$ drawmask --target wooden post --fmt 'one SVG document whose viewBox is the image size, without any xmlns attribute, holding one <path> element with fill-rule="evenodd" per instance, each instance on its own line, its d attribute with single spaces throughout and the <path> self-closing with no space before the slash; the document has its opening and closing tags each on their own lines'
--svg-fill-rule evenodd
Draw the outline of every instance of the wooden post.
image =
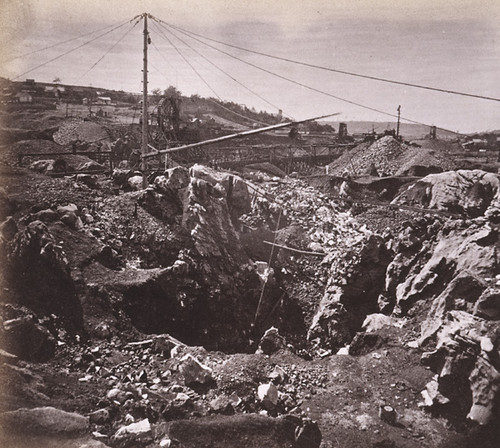
<svg viewBox="0 0 500 448">
<path fill-rule="evenodd" d="M 145 156 L 148 150 L 148 100 L 147 96 L 148 92 L 148 77 L 147 50 L 149 35 L 148 37 L 147 17 L 147 13 L 143 13 L 144 25 L 144 29 L 143 33 L 144 37 L 143 42 L 143 100 L 142 123 L 142 138 L 141 153 L 142 157 L 141 160 L 141 168 L 143 179 L 143 188 L 147 188 L 146 160 Z"/>
<path fill-rule="evenodd" d="M 396 133 L 396 137 L 399 138 L 400 130 L 400 117 L 401 105 L 399 105 L 397 110 L 398 114 L 397 129 Z"/>
</svg>

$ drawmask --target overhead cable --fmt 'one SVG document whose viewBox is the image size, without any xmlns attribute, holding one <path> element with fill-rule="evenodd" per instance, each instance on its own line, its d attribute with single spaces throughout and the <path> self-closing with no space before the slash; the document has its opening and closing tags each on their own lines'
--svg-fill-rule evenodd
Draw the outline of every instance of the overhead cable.
<svg viewBox="0 0 500 448">
<path fill-rule="evenodd" d="M 193 39 L 217 51 L 241 62 L 245 64 L 253 67 L 259 70 L 304 88 L 338 100 L 350 104 L 391 117 L 398 118 L 398 115 L 375 108 L 350 100 L 332 94 L 289 78 L 245 60 L 223 50 L 199 39 L 177 28 L 175 29 Z M 411 123 L 427 126 L 431 125 L 424 123 L 401 116 L 400 119 Z M 459 132 L 436 126 L 437 129 L 459 135 Z"/>
<path fill-rule="evenodd" d="M 500 98 L 493 97 L 447 89 L 440 88 L 412 83 L 374 76 L 327 67 L 283 57 L 245 48 L 237 45 L 231 44 L 215 39 L 195 33 L 165 22 L 162 22 L 179 31 L 194 35 L 213 42 L 247 52 L 258 55 L 295 64 L 309 67 L 331 72 L 388 83 L 410 87 L 451 94 L 492 101 L 500 102 Z"/>
<path fill-rule="evenodd" d="M 125 32 L 104 54 L 82 75 L 77 79 L 77 81 L 81 80 L 84 77 L 92 70 L 97 66 L 99 62 L 103 59 L 132 31 L 138 23 L 139 21 L 138 19 L 132 26 L 132 27 Z"/>
<path fill-rule="evenodd" d="M 171 40 L 158 28 L 158 30 L 161 34 L 170 44 L 193 70 L 215 95 L 222 103 L 224 101 L 215 91 L 204 79 L 198 71 L 194 67 L 184 56 Z M 217 105 L 223 109 L 228 111 L 240 117 L 253 122 L 264 125 L 268 125 L 267 124 L 243 115 L 236 112 L 220 104 L 215 101 L 211 101 L 209 97 L 208 100 L 212 102 Z M 163 55 L 152 41 L 154 48 L 159 52 L 162 57 L 164 57 Z"/>
<path fill-rule="evenodd" d="M 168 28 L 160 22 L 160 25 L 168 32 L 179 40 L 209 63 L 231 79 L 238 84 L 257 97 L 272 107 L 277 110 L 281 110 L 283 109 L 273 104 L 241 82 L 239 81 L 204 55 L 193 47 L 187 42 L 179 37 L 178 35 L 174 33 Z M 284 114 L 292 119 L 294 118 L 289 115 Z"/>
<path fill-rule="evenodd" d="M 33 51 L 16 56 L 0 61 L 0 62 L 4 63 L 9 62 L 13 60 L 22 58 L 37 53 L 44 51 L 48 49 L 74 41 L 91 35 L 105 30 L 115 25 L 109 25 L 105 27 L 98 30 L 93 31 L 73 38 L 58 42 L 45 47 L 34 50 Z"/>
<path fill-rule="evenodd" d="M 120 28 L 130 22 L 128 20 L 106 32 L 101 34 L 94 38 L 83 43 L 47 61 L 29 69 L 13 78 L 11 80 L 15 80 L 31 72 L 48 64 L 65 56 L 66 55 L 71 53 L 87 45 L 108 34 Z"/>
<path fill-rule="evenodd" d="M 187 59 L 179 49 L 162 31 L 158 26 L 157 29 L 159 33 L 177 52 L 181 57 L 189 66 L 201 80 L 218 99 L 222 101 L 221 97 L 217 94 L 217 93 L 198 71 Z"/>
</svg>

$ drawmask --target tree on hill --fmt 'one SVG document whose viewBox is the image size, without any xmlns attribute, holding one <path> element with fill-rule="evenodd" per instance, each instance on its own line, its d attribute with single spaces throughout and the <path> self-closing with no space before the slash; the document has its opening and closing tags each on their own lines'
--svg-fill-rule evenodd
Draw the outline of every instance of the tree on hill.
<svg viewBox="0 0 500 448">
<path fill-rule="evenodd" d="M 164 92 L 164 96 L 170 99 L 176 99 L 180 100 L 181 98 L 181 92 L 178 90 L 173 86 L 169 86 Z"/>
<path fill-rule="evenodd" d="M 162 94 L 162 92 L 160 88 L 156 88 L 151 91 L 152 97 L 151 99 L 153 104 L 158 104 L 159 100 L 160 101 Z"/>
</svg>

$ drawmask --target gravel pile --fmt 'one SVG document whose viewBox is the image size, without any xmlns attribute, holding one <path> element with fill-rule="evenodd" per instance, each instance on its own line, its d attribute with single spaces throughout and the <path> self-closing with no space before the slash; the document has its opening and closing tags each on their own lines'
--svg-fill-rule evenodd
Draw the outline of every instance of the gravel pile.
<svg viewBox="0 0 500 448">
<path fill-rule="evenodd" d="M 358 176 L 369 173 L 374 166 L 380 176 L 403 175 L 415 166 L 436 167 L 444 171 L 454 169 L 454 164 L 450 156 L 454 146 L 445 142 L 436 142 L 430 141 L 420 142 L 418 146 L 410 146 L 397 140 L 391 136 L 385 136 L 371 144 L 363 143 L 348 151 L 329 165 L 329 173 L 333 175 L 342 176 L 348 175 L 353 176 Z"/>
<path fill-rule="evenodd" d="M 82 141 L 90 143 L 107 138 L 108 134 L 105 129 L 95 122 L 88 121 L 84 121 L 80 119 L 71 119 L 73 120 L 68 120 L 62 124 L 59 129 L 54 135 L 54 141 L 62 145 L 66 145 L 76 140 Z"/>
</svg>

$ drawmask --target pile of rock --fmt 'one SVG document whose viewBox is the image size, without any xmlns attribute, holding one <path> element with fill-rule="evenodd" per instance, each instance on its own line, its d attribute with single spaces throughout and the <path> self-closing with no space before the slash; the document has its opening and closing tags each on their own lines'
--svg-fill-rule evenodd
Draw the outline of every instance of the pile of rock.
<svg viewBox="0 0 500 448">
<path fill-rule="evenodd" d="M 362 143 L 354 148 L 346 150 L 342 155 L 328 166 L 328 174 L 338 176 L 354 176 L 369 175 L 382 176 L 405 175 L 418 168 L 422 171 L 433 172 L 454 169 L 453 163 L 449 155 L 450 149 L 448 144 L 444 143 L 437 148 L 422 148 L 408 145 L 397 140 L 391 136 L 385 136 L 372 143 Z"/>
<path fill-rule="evenodd" d="M 76 141 L 92 142 L 108 138 L 108 134 L 104 128 L 97 123 L 90 121 L 86 121 L 76 118 L 67 120 L 61 124 L 57 132 L 53 136 L 54 141 L 59 144 L 64 146 Z"/>
</svg>

